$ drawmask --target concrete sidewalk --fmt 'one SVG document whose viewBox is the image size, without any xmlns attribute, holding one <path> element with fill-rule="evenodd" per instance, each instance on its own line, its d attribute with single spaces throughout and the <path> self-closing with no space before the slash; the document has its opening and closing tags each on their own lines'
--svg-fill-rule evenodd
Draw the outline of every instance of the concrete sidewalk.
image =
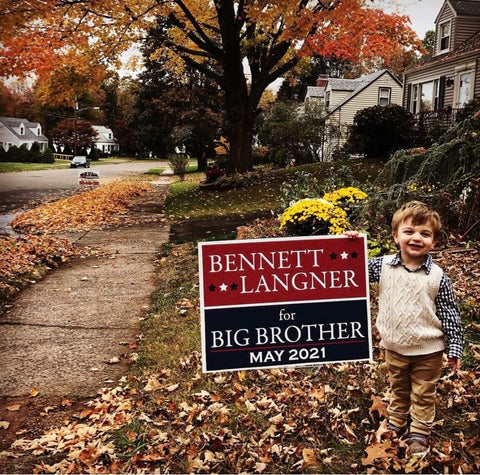
<svg viewBox="0 0 480 475">
<path fill-rule="evenodd" d="M 143 317 L 155 287 L 154 278 L 154 261 L 161 245 L 169 240 L 169 227 L 163 220 L 163 201 L 168 189 L 168 180 L 155 185 L 155 191 L 139 199 L 129 211 L 140 223 L 109 229 L 68 235 L 78 245 L 95 249 L 102 256 L 76 259 L 51 272 L 43 279 L 23 291 L 6 314 L 0 318 L 0 333 L 3 344 L 0 353 L 0 396 L 17 396 L 28 395 L 33 387 L 46 395 L 94 396 L 101 387 L 114 384 L 127 372 L 130 345 L 135 343 L 139 328 L 139 319 Z"/>
</svg>

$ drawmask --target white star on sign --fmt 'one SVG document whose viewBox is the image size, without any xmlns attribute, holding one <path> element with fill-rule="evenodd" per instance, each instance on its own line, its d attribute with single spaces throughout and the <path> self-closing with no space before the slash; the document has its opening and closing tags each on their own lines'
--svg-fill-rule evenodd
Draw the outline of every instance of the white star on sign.
<svg viewBox="0 0 480 475">
<path fill-rule="evenodd" d="M 219 286 L 221 291 L 223 292 L 227 291 L 228 287 L 227 284 L 223 283 Z"/>
<path fill-rule="evenodd" d="M 348 253 L 344 251 L 344 252 L 341 253 L 341 256 L 342 260 L 346 260 L 348 257 Z"/>
</svg>

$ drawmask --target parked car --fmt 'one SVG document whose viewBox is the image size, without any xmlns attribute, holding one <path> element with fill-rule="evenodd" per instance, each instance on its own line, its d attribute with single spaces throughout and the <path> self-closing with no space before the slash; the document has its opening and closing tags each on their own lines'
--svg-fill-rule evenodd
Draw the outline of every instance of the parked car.
<svg viewBox="0 0 480 475">
<path fill-rule="evenodd" d="M 70 167 L 71 168 L 77 168 L 82 167 L 89 168 L 90 166 L 90 162 L 87 158 L 86 156 L 76 156 L 71 160 Z"/>
</svg>

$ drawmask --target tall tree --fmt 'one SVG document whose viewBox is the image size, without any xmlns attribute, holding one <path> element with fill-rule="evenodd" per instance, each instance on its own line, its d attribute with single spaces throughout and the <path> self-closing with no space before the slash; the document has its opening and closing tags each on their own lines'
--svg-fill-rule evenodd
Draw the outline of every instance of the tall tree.
<svg viewBox="0 0 480 475">
<path fill-rule="evenodd" d="M 82 151 L 85 151 L 85 149 L 94 147 L 97 134 L 88 121 L 83 120 L 65 119 L 58 124 L 52 133 L 54 142 L 60 146 L 69 148 L 75 154 Z"/>
<path fill-rule="evenodd" d="M 177 66 L 185 64 L 198 70 L 216 82 L 224 93 L 224 107 L 227 120 L 226 132 L 230 142 L 230 171 L 244 171 L 252 168 L 251 148 L 254 122 L 261 96 L 268 85 L 294 67 L 301 56 L 316 53 L 326 56 L 334 54 L 340 58 L 366 63 L 385 58 L 398 51 L 398 45 L 417 48 L 420 42 L 408 25 L 408 17 L 385 13 L 367 6 L 366 0 L 200 0 L 82 0 L 45 0 L 41 2 L 0 0 L 0 8 L 2 24 L 0 54 L 6 61 L 0 62 L 0 74 L 26 74 L 32 70 L 44 75 L 53 69 L 58 55 L 70 54 L 69 61 L 91 57 L 79 54 L 84 50 L 93 51 L 99 59 L 96 64 L 107 64 L 108 58 L 112 61 L 142 36 L 155 17 L 168 18 L 171 25 L 163 39 L 163 49 L 156 54 L 163 54 Z"/>
</svg>

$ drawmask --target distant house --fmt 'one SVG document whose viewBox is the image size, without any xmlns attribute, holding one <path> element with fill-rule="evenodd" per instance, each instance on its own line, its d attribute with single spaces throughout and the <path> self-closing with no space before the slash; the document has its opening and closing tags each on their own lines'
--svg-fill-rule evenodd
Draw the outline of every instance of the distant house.
<svg viewBox="0 0 480 475">
<path fill-rule="evenodd" d="M 92 128 L 97 132 L 97 136 L 95 140 L 95 148 L 96 148 L 103 153 L 110 154 L 119 151 L 119 145 L 118 140 L 114 137 L 113 132 L 110 128 L 100 125 L 92 125 Z"/>
<path fill-rule="evenodd" d="M 42 134 L 42 129 L 40 124 L 36 122 L 31 122 L 26 119 L 22 118 L 0 117 L 0 145 L 7 151 L 13 146 L 21 147 L 24 144 L 29 151 L 35 142 L 39 143 L 40 152 L 46 150 L 48 146 L 48 140 L 46 136 Z"/>
<path fill-rule="evenodd" d="M 344 79 L 320 77 L 316 86 L 308 87 L 304 102 L 304 108 L 310 107 L 313 103 L 324 107 L 326 122 L 326 134 L 322 156 L 324 160 L 329 160 L 333 151 L 345 143 L 356 113 L 360 110 L 377 105 L 384 106 L 402 103 L 402 84 L 389 70 L 383 70 L 355 79 Z"/>
<path fill-rule="evenodd" d="M 429 115 L 438 117 L 452 115 L 455 110 L 463 107 L 468 101 L 480 95 L 480 0 L 445 0 L 435 20 L 435 34 L 434 51 L 432 57 L 405 73 L 403 106 L 409 111 L 415 114 Z"/>
</svg>

